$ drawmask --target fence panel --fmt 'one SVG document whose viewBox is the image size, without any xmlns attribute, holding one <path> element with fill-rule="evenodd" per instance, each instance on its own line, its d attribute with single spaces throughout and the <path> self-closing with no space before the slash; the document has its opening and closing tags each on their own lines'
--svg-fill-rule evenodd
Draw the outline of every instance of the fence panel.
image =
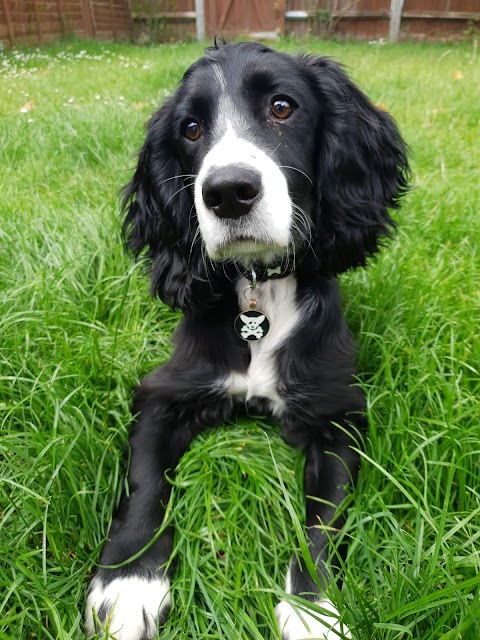
<svg viewBox="0 0 480 640">
<path fill-rule="evenodd" d="M 116 39 L 130 37 L 132 33 L 132 20 L 129 0 L 0 0 L 0 40 L 8 45 L 41 43 L 54 40 L 68 36 L 110 38 Z"/>
<path fill-rule="evenodd" d="M 327 36 L 334 34 L 340 37 L 365 39 L 388 38 L 391 0 L 287 0 L 286 33 L 301 36 L 308 34 Z M 427 39 L 458 39 L 464 37 L 464 33 L 472 21 L 480 19 L 480 0 L 404 0 L 400 30 L 400 38 Z"/>
<path fill-rule="evenodd" d="M 134 39 L 141 42 L 154 41 L 175 41 L 195 38 L 196 34 L 195 9 L 195 0 L 135 0 L 133 3 Z M 211 0 L 205 0 L 206 6 Z"/>
</svg>

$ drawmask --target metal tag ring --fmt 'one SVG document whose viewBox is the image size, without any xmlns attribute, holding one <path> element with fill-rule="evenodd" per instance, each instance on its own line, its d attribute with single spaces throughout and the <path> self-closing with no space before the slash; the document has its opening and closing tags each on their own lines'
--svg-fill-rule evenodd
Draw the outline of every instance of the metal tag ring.
<svg viewBox="0 0 480 640">
<path fill-rule="evenodd" d="M 252 299 L 257 301 L 262 297 L 262 293 L 261 289 L 257 286 L 253 287 L 255 286 L 250 285 L 244 289 L 244 298 L 248 301 L 252 300 Z"/>
</svg>

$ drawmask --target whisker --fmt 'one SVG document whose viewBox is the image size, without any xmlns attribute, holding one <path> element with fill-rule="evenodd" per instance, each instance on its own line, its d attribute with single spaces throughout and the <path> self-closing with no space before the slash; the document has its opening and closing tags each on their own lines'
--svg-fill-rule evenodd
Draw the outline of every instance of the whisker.
<svg viewBox="0 0 480 640">
<path fill-rule="evenodd" d="M 310 183 L 313 187 L 313 182 L 309 176 L 306 173 L 299 169 L 295 167 L 284 165 L 279 165 L 278 169 L 279 168 L 284 168 L 293 170 L 298 172 L 308 179 L 307 180 L 310 182 Z"/>
<path fill-rule="evenodd" d="M 213 289 L 209 276 L 209 271 L 205 254 L 206 248 L 203 242 L 202 241 L 201 248 L 201 254 L 202 262 L 204 266 L 206 276 L 209 283 L 210 289 L 213 290 Z"/>
<path fill-rule="evenodd" d="M 193 182 L 185 185 L 174 193 L 165 204 L 165 209 L 169 203 L 177 194 L 186 189 L 192 186 L 194 184 Z"/>
<path fill-rule="evenodd" d="M 308 216 L 304 210 L 296 204 L 292 203 L 293 211 L 292 225 L 298 233 L 304 240 L 314 256 L 317 262 L 320 264 L 320 261 L 313 247 L 312 242 L 312 231 L 313 223 Z M 296 222 L 295 218 L 298 218 L 303 224 L 308 235 L 300 228 Z"/>
<path fill-rule="evenodd" d="M 313 248 L 311 242 L 311 238 L 304 233 L 303 231 L 293 219 L 292 222 L 292 226 L 294 230 L 295 230 L 305 243 L 309 249 L 313 251 Z"/>
<path fill-rule="evenodd" d="M 229 282 L 233 282 L 233 277 L 230 276 L 226 270 L 226 269 L 228 262 L 227 260 L 222 260 L 221 264 L 222 264 L 223 273 Z M 236 271 L 238 271 L 238 270 L 237 266 L 234 260 L 233 263 Z"/>
<path fill-rule="evenodd" d="M 239 266 L 236 260 L 233 260 L 233 263 L 238 276 L 241 277 L 245 274 L 243 274 L 241 272 Z"/>
<path fill-rule="evenodd" d="M 192 256 L 194 246 L 200 236 L 200 228 L 198 227 L 192 240 L 188 260 L 188 265 L 190 265 L 190 261 Z"/>
<path fill-rule="evenodd" d="M 202 261 L 207 279 L 211 290 L 213 293 L 214 289 L 210 277 L 210 270 L 207 263 L 207 258 L 210 265 L 211 269 L 214 273 L 216 271 L 215 264 L 209 256 L 207 257 L 206 246 L 202 237 L 201 246 L 201 255 Z"/>
<path fill-rule="evenodd" d="M 271 151 L 271 152 L 267 154 L 269 157 L 273 156 L 273 155 L 280 146 L 281 143 L 279 143 L 276 148 Z"/>
<path fill-rule="evenodd" d="M 193 214 L 193 210 L 195 206 L 195 203 L 193 203 L 190 209 L 189 214 L 188 224 L 190 234 L 192 231 L 191 226 L 191 222 L 194 216 Z"/>
<path fill-rule="evenodd" d="M 308 235 L 311 239 L 313 225 L 312 221 L 305 211 L 300 207 L 294 203 L 291 204 L 294 210 L 293 215 L 299 219 L 303 224 Z"/>
<path fill-rule="evenodd" d="M 293 238 L 291 243 L 292 247 L 293 261 L 292 267 L 294 272 L 296 268 L 296 246 Z"/>
<path fill-rule="evenodd" d="M 227 280 L 231 281 L 231 280 L 228 275 L 226 271 L 225 265 L 225 261 L 222 260 L 221 263 L 222 270 L 223 274 L 227 279 Z"/>
<path fill-rule="evenodd" d="M 281 274 L 286 272 L 288 269 L 290 261 L 290 253 L 293 257 L 292 266 L 292 270 L 295 271 L 296 261 L 296 249 L 294 240 L 291 235 L 287 245 L 285 260 L 285 267 Z M 295 226 L 295 224 L 292 220 L 292 226 Z M 283 258 L 282 261 L 283 263 Z"/>
<path fill-rule="evenodd" d="M 198 177 L 198 174 L 180 174 L 164 179 L 166 180 L 162 180 L 158 186 L 162 185 L 163 184 L 168 181 L 181 178 L 194 178 Z"/>
</svg>

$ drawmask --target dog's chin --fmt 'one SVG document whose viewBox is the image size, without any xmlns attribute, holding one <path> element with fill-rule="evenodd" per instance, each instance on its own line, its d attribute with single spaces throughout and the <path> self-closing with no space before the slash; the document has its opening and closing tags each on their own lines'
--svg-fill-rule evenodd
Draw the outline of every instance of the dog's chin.
<svg viewBox="0 0 480 640">
<path fill-rule="evenodd" d="M 211 259 L 217 261 L 228 260 L 234 260 L 242 264 L 246 267 L 250 266 L 253 262 L 261 262 L 265 264 L 273 264 L 286 255 L 287 248 L 273 243 L 268 243 L 252 240 L 254 239 L 243 239 L 215 247 L 209 254 Z"/>
</svg>

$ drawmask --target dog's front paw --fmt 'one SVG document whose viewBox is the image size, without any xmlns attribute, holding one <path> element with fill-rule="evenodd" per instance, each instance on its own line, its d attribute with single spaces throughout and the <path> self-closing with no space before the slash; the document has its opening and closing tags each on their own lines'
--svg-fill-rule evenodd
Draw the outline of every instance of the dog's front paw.
<svg viewBox="0 0 480 640">
<path fill-rule="evenodd" d="M 285 601 L 281 601 L 276 607 L 275 612 L 281 634 L 283 640 L 337 640 L 351 638 L 350 632 L 343 624 L 339 623 L 339 615 L 332 603 L 328 600 L 323 600 L 315 604 L 328 613 L 322 613 L 314 611 L 309 612 L 307 608 L 309 602 L 305 601 L 305 608 L 301 605 L 295 607 Z"/>
<path fill-rule="evenodd" d="M 163 621 L 170 609 L 171 601 L 169 589 L 170 585 L 168 578 L 157 578 L 149 579 L 138 576 L 118 577 L 109 582 L 104 581 L 99 575 L 92 580 L 87 599 L 85 621 L 86 629 L 89 636 L 96 633 L 103 636 L 107 632 L 118 640 L 149 640 L 155 637 L 158 623 Z"/>
</svg>

